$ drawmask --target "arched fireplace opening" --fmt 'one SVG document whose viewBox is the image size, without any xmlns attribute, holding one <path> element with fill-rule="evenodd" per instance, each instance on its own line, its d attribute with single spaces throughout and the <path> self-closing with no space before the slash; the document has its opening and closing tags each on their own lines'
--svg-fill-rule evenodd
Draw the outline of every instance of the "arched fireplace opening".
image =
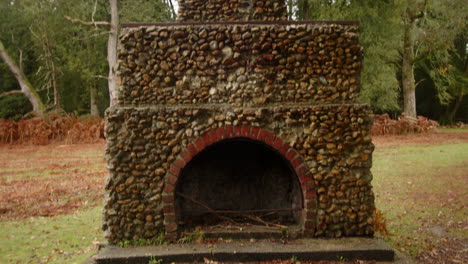
<svg viewBox="0 0 468 264">
<path fill-rule="evenodd" d="M 236 223 L 243 225 L 261 225 L 263 220 L 267 223 L 273 223 L 277 226 L 294 226 L 300 224 L 303 206 L 303 197 L 298 178 L 289 161 L 276 150 L 263 142 L 245 138 L 240 137 L 223 140 L 213 144 L 196 155 L 180 172 L 175 191 L 175 203 L 176 217 L 179 227 L 184 229 L 196 226 L 208 226 L 223 225 L 227 219 L 232 219 Z"/>
</svg>

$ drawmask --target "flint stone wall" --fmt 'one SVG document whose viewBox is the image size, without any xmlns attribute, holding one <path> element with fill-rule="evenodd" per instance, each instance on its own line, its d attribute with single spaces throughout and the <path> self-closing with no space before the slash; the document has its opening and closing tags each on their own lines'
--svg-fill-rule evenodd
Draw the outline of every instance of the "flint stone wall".
<svg viewBox="0 0 468 264">
<path fill-rule="evenodd" d="M 274 21 L 287 20 L 287 9 L 285 1 L 281 0 L 217 0 L 213 1 L 201 0 L 178 0 L 179 7 L 177 20 L 189 22 L 194 21 L 204 22 L 225 21 L 252 21 L 256 20 L 265 21 Z"/>
<path fill-rule="evenodd" d="M 188 104 L 211 103 L 230 104 L 236 106 L 249 106 L 288 102 L 331 103 L 340 103 L 353 101 L 359 91 L 362 54 L 357 37 L 357 25 L 321 24 L 290 23 L 283 25 L 240 24 L 214 25 L 192 24 L 173 25 L 162 27 L 153 26 L 129 29 L 122 36 L 119 51 L 121 85 L 120 100 L 122 104 Z"/>
<path fill-rule="evenodd" d="M 260 141 L 276 150 L 290 162 L 300 182 L 304 201 L 299 235 L 335 237 L 373 234 L 374 197 L 372 192 L 370 167 L 373 148 L 370 137 L 371 113 L 369 106 L 355 103 L 354 99 L 359 89 L 359 76 L 362 58 L 356 35 L 357 25 L 295 22 L 274 25 L 223 23 L 206 25 L 196 24 L 160 24 L 126 29 L 122 36 L 119 51 L 119 72 L 121 87 L 118 105 L 107 110 L 106 136 L 107 140 L 106 157 L 110 174 L 106 186 L 107 195 L 104 213 L 105 237 L 113 244 L 123 240 L 143 238 L 154 239 L 162 229 L 170 237 L 174 237 L 178 228 L 174 202 L 174 191 L 180 171 L 196 154 L 208 146 L 226 138 L 245 137 Z M 232 52 L 222 52 L 228 46 Z"/>
</svg>

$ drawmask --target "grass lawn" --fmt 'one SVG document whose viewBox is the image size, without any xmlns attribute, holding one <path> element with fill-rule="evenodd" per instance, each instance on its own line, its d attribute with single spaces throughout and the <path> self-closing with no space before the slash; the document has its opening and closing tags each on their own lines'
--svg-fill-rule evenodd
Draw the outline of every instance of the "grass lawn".
<svg viewBox="0 0 468 264">
<path fill-rule="evenodd" d="M 104 180 L 106 172 L 103 156 L 103 144 L 88 145 L 10 146 L 0 146 L 0 263 L 81 263 L 96 251 L 96 242 L 104 240 L 100 229 Z M 468 237 L 468 150 L 468 130 L 460 131 L 445 130 L 443 134 L 432 135 L 400 136 L 375 138 L 376 146 L 373 158 L 373 183 L 377 207 L 385 214 L 391 235 L 384 238 L 396 248 L 409 254 L 422 263 L 439 263 L 439 259 L 450 260 L 445 263 L 462 263 L 468 259 L 466 248 Z M 419 137 L 425 137 L 429 140 L 424 141 Z"/>
<path fill-rule="evenodd" d="M 446 249 L 453 244 L 463 243 L 468 237 L 467 223 L 468 215 L 468 191 L 466 187 L 468 183 L 468 143 L 462 144 L 449 144 L 430 146 L 407 146 L 392 148 L 377 148 L 373 157 L 374 164 L 372 169 L 374 177 L 373 183 L 376 197 L 376 206 L 384 212 L 391 235 L 386 238 L 394 247 L 415 257 L 424 252 L 429 252 L 433 254 L 441 254 L 441 249 Z M 448 256 L 456 259 L 458 255 Z"/>
<path fill-rule="evenodd" d="M 32 217 L 27 219 L 16 221 L 8 221 L 0 222 L 0 263 L 55 263 L 60 264 L 67 263 L 71 264 L 73 263 L 80 264 L 96 252 L 96 247 L 95 243 L 101 239 L 102 233 L 100 228 L 102 207 L 96 207 L 89 210 L 80 210 L 71 214 L 51 217 Z"/>
</svg>

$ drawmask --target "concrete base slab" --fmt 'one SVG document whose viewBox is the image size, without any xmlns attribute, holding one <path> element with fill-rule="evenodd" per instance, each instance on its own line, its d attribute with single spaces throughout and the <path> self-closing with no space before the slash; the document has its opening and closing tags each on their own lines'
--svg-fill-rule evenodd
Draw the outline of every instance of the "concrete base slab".
<svg viewBox="0 0 468 264">
<path fill-rule="evenodd" d="M 225 262 L 248 262 L 278 260 L 287 260 L 293 258 L 298 260 L 309 261 L 332 260 L 330 261 L 350 260 L 371 260 L 387 262 L 394 261 L 395 255 L 395 251 L 382 240 L 373 238 L 344 238 L 340 239 L 300 239 L 289 241 L 285 244 L 280 241 L 259 241 L 239 240 L 231 242 L 218 242 L 214 244 L 174 244 L 159 246 L 136 247 L 122 248 L 114 246 L 108 246 L 100 251 L 89 263 L 104 264 L 148 264 L 151 259 L 162 260 L 162 263 L 184 263 L 203 262 L 205 258 L 216 261 Z"/>
</svg>

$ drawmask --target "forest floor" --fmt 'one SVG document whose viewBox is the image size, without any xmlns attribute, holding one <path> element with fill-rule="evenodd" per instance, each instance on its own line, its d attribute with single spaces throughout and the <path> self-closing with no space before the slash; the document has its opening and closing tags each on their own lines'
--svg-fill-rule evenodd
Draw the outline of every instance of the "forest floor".
<svg viewBox="0 0 468 264">
<path fill-rule="evenodd" d="M 96 144 L 84 144 L 66 145 L 54 144 L 42 146 L 20 145 L 0 145 L 0 263 L 81 263 L 95 252 L 98 242 L 104 240 L 100 229 L 105 177 L 107 173 L 103 154 L 105 145 L 103 141 Z M 442 129 L 434 132 L 393 136 L 377 136 L 372 138 L 376 147 L 373 157 L 374 190 L 376 197 L 376 205 L 385 215 L 390 235 L 382 237 L 398 250 L 411 256 L 420 263 L 468 263 L 468 166 L 468 129 Z"/>
</svg>

